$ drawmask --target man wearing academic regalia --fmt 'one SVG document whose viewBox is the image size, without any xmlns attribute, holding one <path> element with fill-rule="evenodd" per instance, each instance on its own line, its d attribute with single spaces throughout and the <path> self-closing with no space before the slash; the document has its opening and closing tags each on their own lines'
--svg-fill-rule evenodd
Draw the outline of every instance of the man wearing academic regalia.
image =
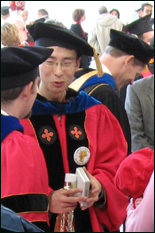
<svg viewBox="0 0 155 233">
<path fill-rule="evenodd" d="M 50 56 L 53 50 L 39 47 L 25 47 L 10 46 L 1 49 L 1 205 L 2 203 L 1 210 L 2 210 L 1 217 L 2 228 L 6 230 L 14 231 L 15 228 L 18 232 L 23 231 L 25 225 L 25 230 L 33 232 L 35 229 L 32 224 L 29 225 L 23 218 L 33 223 L 45 231 L 49 231 L 48 204 L 48 195 L 51 190 L 48 184 L 48 177 L 46 163 L 42 151 L 34 139 L 28 135 L 24 135 L 24 129 L 18 120 L 21 118 L 25 118 L 29 116 L 33 104 L 36 97 L 38 78 L 38 66 Z M 3 206 L 7 207 L 8 209 L 3 208 Z"/>
<path fill-rule="evenodd" d="M 136 20 L 125 26 L 123 30 L 127 33 L 136 35 L 139 38 L 148 44 L 151 45 L 152 41 L 154 37 L 154 31 L 150 23 L 151 14 L 147 14 L 149 15 L 146 15 L 137 20 Z M 152 73 L 150 68 L 148 67 L 152 67 L 154 63 L 154 61 L 153 56 L 148 63 L 149 64 L 146 64 L 142 72 L 136 78 L 135 76 L 135 81 L 139 79 L 151 76 L 154 73 Z M 126 90 L 127 86 L 124 86 L 120 91 L 120 97 L 123 102 L 124 104 L 125 102 L 126 94 Z M 141 51 L 140 52 L 141 54 Z"/>
<path fill-rule="evenodd" d="M 137 38 L 128 34 L 111 29 L 110 35 L 111 39 L 109 45 L 100 60 L 101 60 L 102 65 L 104 73 L 101 77 L 97 76 L 96 71 L 90 69 L 80 70 L 76 72 L 75 76 L 77 79 L 69 86 L 77 90 L 81 90 L 85 91 L 106 105 L 117 118 L 119 120 L 128 144 L 128 153 L 132 152 L 131 151 L 131 139 L 130 128 L 128 118 L 126 112 L 117 92 L 122 88 L 125 84 L 132 83 L 136 74 L 142 70 L 144 66 L 153 55 L 153 49 L 145 43 Z M 125 58 L 126 59 L 130 58 L 138 60 L 138 64 L 136 62 L 134 66 L 134 60 L 130 62 L 125 62 Z M 135 70 L 135 73 L 131 73 L 131 66 L 133 70 L 133 68 L 137 67 L 137 70 Z M 139 71 L 139 65 L 142 69 Z M 141 53 L 142 55 L 138 54 Z"/>
<path fill-rule="evenodd" d="M 22 120 L 22 124 L 24 125 L 26 134 L 31 134 L 39 143 L 42 149 L 47 163 L 50 186 L 53 190 L 51 195 L 50 210 L 50 218 L 51 230 L 53 230 L 55 225 L 56 214 L 69 212 L 74 210 L 75 224 L 75 232 L 91 232 L 118 231 L 125 218 L 126 208 L 128 204 L 128 198 L 124 197 L 117 189 L 114 184 L 113 178 L 120 163 L 127 155 L 127 144 L 121 128 L 117 120 L 109 110 L 100 102 L 84 92 L 78 92 L 68 87 L 73 79 L 75 71 L 79 69 L 80 59 L 80 55 L 93 56 L 95 53 L 92 47 L 85 41 L 69 30 L 56 25 L 41 23 L 37 23 L 28 29 L 34 39 L 36 45 L 51 47 L 55 49 L 50 58 L 45 61 L 40 67 L 40 80 L 37 98 L 33 107 L 32 114 L 30 120 Z M 75 173 L 77 167 L 82 167 L 86 167 L 86 172 L 90 180 L 91 184 L 90 192 L 88 197 L 81 197 L 87 203 L 87 207 L 82 207 L 79 203 L 76 196 L 69 196 L 71 190 L 63 190 L 65 173 Z M 72 194 L 77 193 L 76 189 L 72 189 Z M 85 155 L 82 160 L 81 155 Z"/>
</svg>

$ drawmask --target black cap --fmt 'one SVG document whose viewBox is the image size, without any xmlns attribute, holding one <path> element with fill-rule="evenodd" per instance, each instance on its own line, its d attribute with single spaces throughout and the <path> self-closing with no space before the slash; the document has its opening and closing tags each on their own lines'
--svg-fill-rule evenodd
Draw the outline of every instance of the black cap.
<svg viewBox="0 0 155 233">
<path fill-rule="evenodd" d="M 27 46 L 21 47 L 15 46 L 11 46 L 9 47 L 5 47 L 1 48 L 1 90 L 24 86 L 30 82 L 35 80 L 38 75 L 38 68 L 39 64 L 43 63 L 51 54 L 53 51 L 53 49 L 44 48 L 44 47 Z"/>
<path fill-rule="evenodd" d="M 140 8 L 142 7 L 138 8 L 137 10 L 134 11 L 138 12 L 143 9 Z"/>
<path fill-rule="evenodd" d="M 9 11 L 10 7 L 8 6 L 2 6 L 1 9 L 1 15 L 3 15 L 4 16 L 9 14 Z"/>
<path fill-rule="evenodd" d="M 118 49 L 128 54 L 133 55 L 134 55 L 135 58 L 142 62 L 146 64 L 148 63 L 150 59 L 154 57 L 154 49 L 142 40 L 133 35 L 125 33 L 126 32 L 119 31 L 112 29 L 110 31 L 110 41 L 109 45 Z"/>
<path fill-rule="evenodd" d="M 125 32 L 129 32 L 131 34 L 135 34 L 139 37 L 140 36 L 144 33 L 151 31 L 153 31 L 152 27 L 150 23 L 151 14 L 150 14 L 148 15 L 147 15 L 135 21 L 134 21 L 131 23 L 125 26 L 123 29 Z"/>
<path fill-rule="evenodd" d="M 53 46 L 58 46 L 66 48 L 75 49 L 79 51 L 80 55 L 94 56 L 93 55 L 93 49 L 85 40 L 81 38 L 69 29 L 58 26 L 59 25 L 45 23 L 39 22 L 37 22 L 29 27 L 28 29 L 35 42 L 35 45 L 40 46 L 48 47 Z"/>
<path fill-rule="evenodd" d="M 74 49 L 77 51 L 79 55 L 94 56 L 95 59 L 98 72 L 98 76 L 101 76 L 103 73 L 102 67 L 99 58 L 95 49 L 87 43 L 87 42 L 72 31 L 68 29 L 55 24 L 38 22 L 30 26 L 29 27 L 28 29 L 35 42 L 35 45 L 40 46 L 48 47 L 53 46 L 57 46 L 66 48 L 70 49 Z"/>
</svg>

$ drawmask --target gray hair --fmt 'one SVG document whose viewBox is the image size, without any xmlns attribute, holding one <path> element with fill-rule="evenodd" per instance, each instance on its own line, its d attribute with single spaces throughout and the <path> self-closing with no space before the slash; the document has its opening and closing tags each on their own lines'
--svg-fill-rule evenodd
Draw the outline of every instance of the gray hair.
<svg viewBox="0 0 155 233">
<path fill-rule="evenodd" d="M 105 6 L 101 6 L 98 11 L 100 13 L 98 14 L 108 13 L 108 11 L 106 7 Z"/>
</svg>

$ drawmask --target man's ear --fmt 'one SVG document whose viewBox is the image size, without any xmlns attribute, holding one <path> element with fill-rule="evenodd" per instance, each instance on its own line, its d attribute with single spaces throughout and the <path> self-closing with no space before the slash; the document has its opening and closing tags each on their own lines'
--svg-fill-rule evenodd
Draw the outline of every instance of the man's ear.
<svg viewBox="0 0 155 233">
<path fill-rule="evenodd" d="M 81 57 L 79 57 L 76 62 L 76 72 L 80 67 L 80 65 Z"/>
<path fill-rule="evenodd" d="M 38 76 L 34 81 L 32 87 L 31 88 L 32 94 L 35 94 L 37 92 L 37 88 L 39 85 L 40 80 Z"/>
<path fill-rule="evenodd" d="M 126 56 L 126 57 L 124 61 L 125 65 L 132 64 L 133 64 L 134 58 L 134 56 L 133 55 L 130 55 Z"/>
<path fill-rule="evenodd" d="M 28 99 L 30 96 L 31 95 L 34 83 L 32 82 L 28 83 L 28 84 L 24 86 L 22 93 L 21 93 L 23 98 L 26 99 Z"/>
</svg>

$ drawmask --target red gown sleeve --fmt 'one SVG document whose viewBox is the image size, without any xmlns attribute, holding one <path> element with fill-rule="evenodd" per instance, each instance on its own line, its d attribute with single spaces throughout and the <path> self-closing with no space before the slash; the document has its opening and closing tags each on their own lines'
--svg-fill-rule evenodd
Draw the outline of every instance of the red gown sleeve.
<svg viewBox="0 0 155 233">
<path fill-rule="evenodd" d="M 91 108 L 87 110 L 86 123 L 86 129 L 89 140 L 89 145 L 91 156 L 88 166 L 89 172 L 97 178 L 102 184 L 106 192 L 107 200 L 106 207 L 99 209 L 94 207 L 90 208 L 90 212 L 91 216 L 97 216 L 96 221 L 92 221 L 94 231 L 100 231 L 96 227 L 98 223 L 106 225 L 109 231 L 118 231 L 126 216 L 126 208 L 129 202 L 128 198 L 121 193 L 117 188 L 114 183 L 114 178 L 117 170 L 119 166 L 122 161 L 127 155 L 127 143 L 124 136 L 123 132 L 118 121 L 114 116 L 108 109 L 104 104 L 102 109 L 98 106 L 92 110 Z"/>
</svg>

